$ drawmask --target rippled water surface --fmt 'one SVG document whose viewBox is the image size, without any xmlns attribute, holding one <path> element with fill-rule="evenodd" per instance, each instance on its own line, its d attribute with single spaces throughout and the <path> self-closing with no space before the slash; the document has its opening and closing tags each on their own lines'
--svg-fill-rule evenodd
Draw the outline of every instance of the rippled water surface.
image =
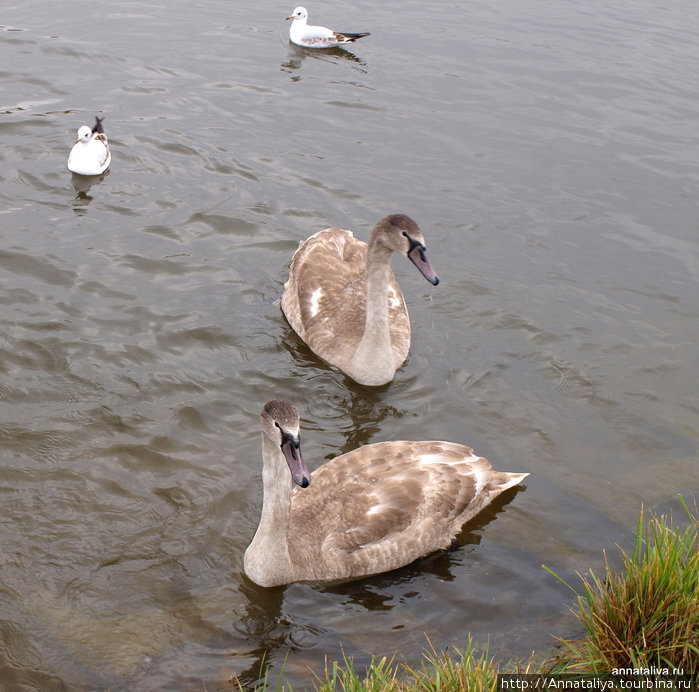
<svg viewBox="0 0 699 692">
<path fill-rule="evenodd" d="M 552 647 L 552 637 L 580 634 L 569 612 L 571 594 L 540 568 L 543 562 L 567 578 L 601 563 L 603 550 L 628 541 L 641 503 L 660 511 L 697 492 L 699 281 L 698 11 L 696 1 L 456 3 L 327 3 L 309 8 L 312 21 L 371 34 L 347 51 L 309 52 L 289 45 L 284 17 L 294 8 L 279 3 L 34 1 L 3 7 L 0 46 L 0 681 L 7 690 L 225 690 L 228 680 L 256 681 L 263 657 L 300 689 L 323 670 L 325 657 L 354 656 L 358 664 L 396 652 L 413 664 L 427 647 L 463 646 L 469 634 L 505 659 Z M 531 472 L 524 489 L 509 494 L 463 530 L 460 549 L 385 575 L 342 586 L 260 589 L 242 576 L 242 554 L 255 529 L 261 505 L 261 458 L 258 419 L 263 402 L 276 396 L 294 400 L 302 411 L 304 455 L 312 467 L 362 444 L 389 439 L 448 439 L 471 445 L 501 470 Z M 285 323 L 278 302 L 297 241 L 331 224 L 351 228 L 365 240 L 381 215 L 405 212 L 420 222 L 441 285 L 432 288 L 399 256 L 392 262 L 409 304 L 414 331 L 411 355 L 390 386 L 372 390 L 355 385 L 314 357 Z M 91 121 L 103 113 L 113 155 L 111 170 L 99 179 L 74 179 L 64 166 L 78 127 Z"/>
</svg>

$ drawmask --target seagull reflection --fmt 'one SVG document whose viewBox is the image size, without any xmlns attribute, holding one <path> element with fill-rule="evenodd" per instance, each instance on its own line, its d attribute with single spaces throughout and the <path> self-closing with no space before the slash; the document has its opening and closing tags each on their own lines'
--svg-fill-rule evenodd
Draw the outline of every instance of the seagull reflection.
<svg viewBox="0 0 699 692">
<path fill-rule="evenodd" d="M 282 70 L 290 73 L 301 68 L 301 64 L 306 58 L 326 61 L 337 62 L 340 60 L 347 60 L 357 64 L 357 68 L 366 73 L 366 64 L 364 60 L 358 57 L 353 53 L 345 48 L 337 47 L 326 48 L 321 51 L 317 49 L 301 47 L 290 43 L 289 46 L 288 60 L 280 65 Z M 299 76 L 293 78 L 299 80 Z"/>
<path fill-rule="evenodd" d="M 107 175 L 111 174 L 109 169 L 102 174 L 90 176 L 81 175 L 73 173 L 71 182 L 76 193 L 74 200 L 73 209 L 76 213 L 85 213 L 87 205 L 93 200 L 89 193 L 93 186 L 102 182 Z"/>
</svg>

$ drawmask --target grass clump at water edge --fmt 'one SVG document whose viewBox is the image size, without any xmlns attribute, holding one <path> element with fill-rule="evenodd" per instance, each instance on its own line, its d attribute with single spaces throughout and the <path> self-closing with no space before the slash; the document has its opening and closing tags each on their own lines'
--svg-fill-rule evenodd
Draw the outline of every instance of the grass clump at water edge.
<svg viewBox="0 0 699 692">
<path fill-rule="evenodd" d="M 494 662 L 488 658 L 487 651 L 478 657 L 473 650 L 471 639 L 463 652 L 456 650 L 453 655 L 445 653 L 439 654 L 433 649 L 426 654 L 419 669 L 384 658 L 377 662 L 372 662 L 364 677 L 358 675 L 351 661 L 345 659 L 342 668 L 335 661 L 329 669 L 326 665 L 325 680 L 320 682 L 316 689 L 320 692 L 335 692 L 339 690 L 346 692 L 434 692 L 466 690 L 477 692 L 496 691 L 498 671 Z"/>
<path fill-rule="evenodd" d="M 577 608 L 574 613 L 585 629 L 585 639 L 575 642 L 563 641 L 571 655 L 571 667 L 593 673 L 608 674 L 615 668 L 666 668 L 699 678 L 699 523 L 696 511 L 692 514 L 680 496 L 682 505 L 690 521 L 689 525 L 681 529 L 675 526 L 671 516 L 652 516 L 646 522 L 642 511 L 639 518 L 633 548 L 630 554 L 621 549 L 623 572 L 614 573 L 605 557 L 604 576 L 599 577 L 591 571 L 582 578 L 582 594 L 577 596 Z"/>
<path fill-rule="evenodd" d="M 590 673 L 609 675 L 614 668 L 669 668 L 699 681 L 699 521 L 696 510 L 692 514 L 680 496 L 680 501 L 690 521 L 685 528 L 675 527 L 672 517 L 652 515 L 647 521 L 642 510 L 639 518 L 633 548 L 630 554 L 620 548 L 623 570 L 615 574 L 605 557 L 604 574 L 600 578 L 592 570 L 582 578 L 582 594 L 575 593 L 577 601 L 573 613 L 584 627 L 585 637 L 579 641 L 560 640 L 567 653 L 565 659 L 551 659 L 536 667 L 532 665 L 534 654 L 527 665 L 494 663 L 486 651 L 479 656 L 474 652 L 470 638 L 464 652 L 438 654 L 433 650 L 427 653 L 418 669 L 392 659 L 375 659 L 363 674 L 357 672 L 351 659 L 326 664 L 325 679 L 319 679 L 314 689 L 320 692 L 461 692 L 497 692 L 497 673 Z M 292 692 L 294 688 L 283 680 L 283 667 L 275 684 L 265 679 L 251 690 L 257 691 Z M 545 570 L 574 590 L 547 566 Z M 232 682 L 234 690 L 245 690 L 237 680 Z"/>
<path fill-rule="evenodd" d="M 445 692 L 467 690 L 474 692 L 496 692 L 498 670 L 493 660 L 488 658 L 487 651 L 477 656 L 469 639 L 466 649 L 462 652 L 455 649 L 453 654 L 439 654 L 433 649 L 426 653 L 419 669 L 386 657 L 373 660 L 364 672 L 358 672 L 350 658 L 344 657 L 342 662 L 327 662 L 323 679 L 319 678 L 314 688 L 318 692 Z M 293 692 L 293 686 L 283 682 L 283 668 L 275 684 L 266 679 L 253 688 L 254 692 Z M 235 680 L 234 689 L 242 691 L 247 690 Z"/>
</svg>

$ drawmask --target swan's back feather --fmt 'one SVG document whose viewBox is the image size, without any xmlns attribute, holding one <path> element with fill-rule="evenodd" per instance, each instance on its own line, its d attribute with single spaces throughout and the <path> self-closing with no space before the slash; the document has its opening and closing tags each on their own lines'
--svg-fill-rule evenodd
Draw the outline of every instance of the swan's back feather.
<svg viewBox="0 0 699 692">
<path fill-rule="evenodd" d="M 520 482 L 527 474 L 495 473 L 487 459 L 476 456 L 471 448 L 455 443 L 431 441 L 415 442 L 395 441 L 368 445 L 336 458 L 313 473 L 310 488 L 293 490 L 289 545 L 290 555 L 295 581 L 341 580 L 392 570 L 427 554 L 448 547 L 463 525 L 506 489 Z"/>
</svg>

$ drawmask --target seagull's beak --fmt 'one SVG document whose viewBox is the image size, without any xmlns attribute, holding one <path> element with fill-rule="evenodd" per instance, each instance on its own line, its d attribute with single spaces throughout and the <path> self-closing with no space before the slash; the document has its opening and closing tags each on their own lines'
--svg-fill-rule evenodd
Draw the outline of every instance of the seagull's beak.
<svg viewBox="0 0 699 692">
<path fill-rule="evenodd" d="M 286 20 L 293 19 L 294 17 L 294 15 L 291 15 L 285 18 Z"/>
</svg>

